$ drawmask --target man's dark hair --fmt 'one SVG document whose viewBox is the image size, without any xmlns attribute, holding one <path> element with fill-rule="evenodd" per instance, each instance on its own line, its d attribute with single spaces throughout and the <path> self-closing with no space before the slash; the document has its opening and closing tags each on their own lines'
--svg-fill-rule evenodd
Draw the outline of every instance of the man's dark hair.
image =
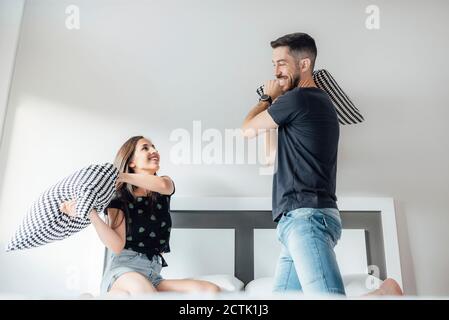
<svg viewBox="0 0 449 320">
<path fill-rule="evenodd" d="M 314 39 L 309 35 L 305 33 L 291 33 L 283 36 L 275 40 L 270 43 L 272 48 L 274 49 L 278 47 L 285 46 L 289 47 L 291 53 L 299 58 L 303 58 L 308 57 L 311 61 L 311 71 L 313 71 L 317 54 L 317 48 Z"/>
</svg>

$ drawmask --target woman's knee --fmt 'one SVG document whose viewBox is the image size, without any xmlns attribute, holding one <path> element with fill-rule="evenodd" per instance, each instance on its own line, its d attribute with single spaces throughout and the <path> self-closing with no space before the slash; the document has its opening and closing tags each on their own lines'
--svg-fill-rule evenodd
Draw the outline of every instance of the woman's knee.
<svg viewBox="0 0 449 320">
<path fill-rule="evenodd" d="M 221 291 L 221 288 L 213 283 L 205 281 L 199 281 L 197 287 L 198 285 L 197 289 L 200 291 L 211 293 L 217 293 Z"/>
<path fill-rule="evenodd" d="M 156 291 L 148 279 L 139 273 L 135 272 L 129 272 L 120 276 L 114 283 L 111 289 L 122 290 L 127 292 L 130 294 L 139 294 L 152 292 Z"/>
</svg>

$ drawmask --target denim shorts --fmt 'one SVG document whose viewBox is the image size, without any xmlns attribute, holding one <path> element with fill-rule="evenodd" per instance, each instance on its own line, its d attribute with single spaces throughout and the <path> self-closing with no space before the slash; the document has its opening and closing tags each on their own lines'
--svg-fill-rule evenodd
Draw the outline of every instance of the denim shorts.
<svg viewBox="0 0 449 320">
<path fill-rule="evenodd" d="M 137 272 L 143 275 L 151 282 L 154 287 L 157 287 L 163 279 L 160 274 L 162 267 L 161 257 L 157 256 L 153 256 L 151 262 L 145 254 L 140 253 L 127 249 L 123 249 L 119 255 L 112 254 L 107 264 L 101 283 L 101 294 L 107 293 L 111 288 L 114 282 L 123 274 L 129 272 Z"/>
</svg>

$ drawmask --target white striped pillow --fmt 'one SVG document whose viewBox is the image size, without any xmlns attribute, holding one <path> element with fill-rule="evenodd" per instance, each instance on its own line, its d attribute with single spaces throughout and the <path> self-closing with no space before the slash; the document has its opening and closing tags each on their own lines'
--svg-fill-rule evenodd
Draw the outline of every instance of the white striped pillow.
<svg viewBox="0 0 449 320">
<path fill-rule="evenodd" d="M 327 70 L 323 69 L 313 72 L 313 78 L 318 87 L 326 92 L 329 96 L 335 107 L 338 117 L 340 124 L 344 125 L 349 124 L 355 124 L 363 122 L 364 118 L 358 109 L 353 103 L 345 92 L 341 88 Z M 257 90 L 257 94 L 260 96 L 264 94 L 262 85 Z"/>
<path fill-rule="evenodd" d="M 6 250 L 11 251 L 35 247 L 55 241 L 64 239 L 88 226 L 90 222 L 88 215 L 92 209 L 96 209 L 99 213 L 103 211 L 112 199 L 115 191 L 115 185 L 118 175 L 118 170 L 111 164 L 107 163 L 102 165 L 91 165 L 76 172 L 62 180 L 48 189 L 32 204 L 31 208 L 21 224 L 8 244 Z M 71 199 L 76 199 L 76 205 L 77 217 L 70 217 L 60 211 L 60 204 Z"/>
</svg>

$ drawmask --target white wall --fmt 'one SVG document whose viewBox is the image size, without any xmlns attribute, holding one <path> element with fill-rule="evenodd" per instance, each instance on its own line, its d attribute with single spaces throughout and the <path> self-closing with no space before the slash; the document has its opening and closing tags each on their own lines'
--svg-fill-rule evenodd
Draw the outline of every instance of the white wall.
<svg viewBox="0 0 449 320">
<path fill-rule="evenodd" d="M 6 110 L 14 63 L 19 35 L 23 11 L 24 0 L 0 0 L 0 143 L 2 135 L 4 119 Z"/>
<path fill-rule="evenodd" d="M 404 286 L 407 293 L 425 295 L 449 295 L 449 255 L 445 247 L 449 241 L 448 224 L 449 163 L 448 132 L 448 73 L 449 23 L 445 16 L 449 6 L 446 1 L 374 1 L 380 7 L 381 24 L 379 31 L 365 28 L 366 9 L 373 1 L 207 1 L 165 1 L 85 0 L 57 1 L 27 1 L 9 103 L 4 138 L 0 152 L 0 244 L 4 245 L 31 203 L 44 188 L 81 166 L 94 162 L 111 161 L 121 143 L 129 136 L 141 133 L 153 139 L 162 154 L 162 172 L 171 175 L 176 183 L 178 195 L 235 196 L 270 196 L 272 177 L 259 175 L 257 165 L 176 165 L 170 161 L 170 133 L 177 128 L 192 130 L 192 121 L 201 119 L 203 128 L 237 128 L 250 107 L 256 100 L 255 89 L 261 82 L 272 77 L 270 40 L 289 32 L 306 31 L 316 38 L 319 52 L 317 66 L 329 69 L 361 109 L 367 120 L 363 125 L 341 128 L 337 196 L 384 196 L 395 197 Z M 75 244 L 57 244 L 15 256 L 0 252 L 0 291 L 36 293 L 40 285 L 50 295 L 67 288 L 67 267 L 82 259 L 90 242 L 96 242 L 91 229 Z M 65 29 L 65 7 L 70 4 L 79 5 L 81 17 L 81 30 Z M 90 263 L 96 267 L 102 258 L 100 254 Z M 23 273 L 16 276 L 11 273 L 20 266 Z M 77 265 L 78 270 L 84 271 L 87 266 Z"/>
</svg>

